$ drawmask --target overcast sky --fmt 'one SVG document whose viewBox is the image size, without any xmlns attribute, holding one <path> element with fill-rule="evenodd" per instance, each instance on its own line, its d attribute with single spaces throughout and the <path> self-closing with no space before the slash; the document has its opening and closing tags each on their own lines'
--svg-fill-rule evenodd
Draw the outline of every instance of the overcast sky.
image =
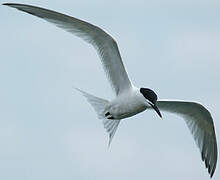
<svg viewBox="0 0 220 180">
<path fill-rule="evenodd" d="M 200 155 L 199 151 L 184 121 L 179 117 L 164 112 L 162 121 L 154 111 L 146 111 L 134 117 L 123 120 L 108 150 L 108 136 L 92 108 L 80 94 L 73 89 L 77 87 L 97 96 L 108 99 L 113 99 L 113 94 L 106 78 L 99 59 L 94 49 L 82 40 L 40 19 L 5 6 L 0 6 L 0 172 L 0 179 L 9 180 L 76 180 L 121 180 L 148 179 L 159 180 L 163 179 L 176 180 L 194 179 L 207 180 L 209 176 Z M 117 40 L 124 63 L 131 79 L 136 87 L 148 87 L 154 90 L 160 99 L 173 99 L 192 100 L 200 102 L 207 107 L 213 116 L 217 137 L 220 139 L 220 0 L 138 0 L 134 1 L 122 0 L 113 0 L 109 1 L 97 0 L 88 1 L 84 0 L 61 1 L 55 0 L 46 1 L 42 0 L 20 0 L 12 2 L 17 2 L 35 5 L 51 9 L 85 20 L 102 28 L 109 33 Z M 217 166 L 213 179 L 220 179 L 220 172 Z"/>
</svg>

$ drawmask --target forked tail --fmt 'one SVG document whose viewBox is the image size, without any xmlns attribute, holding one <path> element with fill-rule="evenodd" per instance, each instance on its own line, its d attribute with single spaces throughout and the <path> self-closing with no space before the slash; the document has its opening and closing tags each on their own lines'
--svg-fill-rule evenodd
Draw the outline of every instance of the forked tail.
<svg viewBox="0 0 220 180">
<path fill-rule="evenodd" d="M 82 93 L 83 96 L 86 97 L 87 100 L 91 105 L 96 112 L 97 114 L 99 119 L 103 119 L 103 123 L 104 127 L 109 134 L 109 147 L 113 138 L 118 126 L 120 122 L 120 120 L 115 120 L 117 119 L 111 120 L 113 119 L 109 119 L 104 115 L 107 113 L 107 109 L 108 107 L 109 101 L 92 95 L 81 90 L 77 88 L 74 88 L 77 90 Z"/>
</svg>

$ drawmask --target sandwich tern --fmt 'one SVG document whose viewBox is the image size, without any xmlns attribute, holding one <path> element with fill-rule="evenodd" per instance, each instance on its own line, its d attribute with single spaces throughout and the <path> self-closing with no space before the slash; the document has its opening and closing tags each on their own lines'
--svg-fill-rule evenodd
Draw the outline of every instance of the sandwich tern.
<svg viewBox="0 0 220 180">
<path fill-rule="evenodd" d="M 200 150 L 202 159 L 204 161 L 211 178 L 212 177 L 216 168 L 217 160 L 217 147 L 215 131 L 212 117 L 209 111 L 202 105 L 196 102 L 191 102 L 176 100 L 158 100 L 155 92 L 148 88 L 138 88 L 133 85 L 129 78 L 122 61 L 116 41 L 108 34 L 98 27 L 86 22 L 73 17 L 62 14 L 57 12 L 42 8 L 24 4 L 4 3 L 4 5 L 23 11 L 43 19 L 81 38 L 92 45 L 96 49 L 108 78 L 115 94 L 115 98 L 111 101 L 96 97 L 79 89 L 77 89 L 85 96 L 96 112 L 99 118 L 104 120 L 103 121 L 104 126 L 109 134 L 109 144 L 110 144 L 119 124 L 122 119 L 133 116 L 147 109 L 154 109 L 158 115 L 162 118 L 160 111 L 170 112 L 182 116 L 193 136 L 196 143 Z"/>
</svg>

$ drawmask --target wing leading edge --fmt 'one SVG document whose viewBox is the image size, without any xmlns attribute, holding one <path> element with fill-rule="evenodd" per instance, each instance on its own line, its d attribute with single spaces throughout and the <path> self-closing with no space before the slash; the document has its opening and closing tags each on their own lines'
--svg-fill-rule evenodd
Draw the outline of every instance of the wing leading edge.
<svg viewBox="0 0 220 180">
<path fill-rule="evenodd" d="M 14 8 L 33 15 L 43 19 L 81 38 L 87 42 L 93 45 L 97 51 L 101 59 L 102 64 L 113 89 L 116 95 L 118 95 L 132 86 L 127 73 L 123 64 L 117 44 L 115 40 L 108 34 L 98 27 L 86 22 L 73 17 L 62 14 L 57 12 L 42 8 L 34 6 L 22 4 L 6 3 L 2 5 L 6 5 L 13 8 Z"/>
</svg>

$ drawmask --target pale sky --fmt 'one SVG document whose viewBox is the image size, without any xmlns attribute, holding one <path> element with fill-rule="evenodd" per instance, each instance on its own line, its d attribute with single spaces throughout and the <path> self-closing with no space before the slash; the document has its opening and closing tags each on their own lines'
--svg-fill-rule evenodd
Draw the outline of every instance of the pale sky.
<svg viewBox="0 0 220 180">
<path fill-rule="evenodd" d="M 102 124 L 91 107 L 81 95 L 75 91 L 74 86 L 80 88 L 92 94 L 109 100 L 114 97 L 95 50 L 85 42 L 69 33 L 52 25 L 41 19 L 5 6 L 0 5 L 0 12 L 0 115 L 0 180 L 58 180 L 62 179 L 69 180 L 121 180 L 148 179 L 159 180 L 163 179 L 176 180 L 194 179 L 205 180 L 210 178 L 202 160 L 198 149 L 185 123 L 181 118 L 171 114 L 163 113 L 162 121 L 154 111 L 146 111 L 138 115 L 122 121 L 117 131 L 110 148 L 108 150 L 108 136 Z M 134 1 L 122 0 L 113 0 L 109 1 L 97 0 L 90 1 L 82 0 L 63 1 L 19 0 L 14 2 L 35 5 L 64 13 L 89 22 L 102 28 L 113 36 L 117 41 L 126 68 L 131 79 L 136 87 L 148 87 L 154 90 L 160 99 L 171 99 L 192 100 L 202 103 L 211 113 L 213 117 L 218 141 L 220 137 L 220 22 L 220 0 L 138 0 Z M 218 164 L 213 179 L 220 179 Z"/>
</svg>

